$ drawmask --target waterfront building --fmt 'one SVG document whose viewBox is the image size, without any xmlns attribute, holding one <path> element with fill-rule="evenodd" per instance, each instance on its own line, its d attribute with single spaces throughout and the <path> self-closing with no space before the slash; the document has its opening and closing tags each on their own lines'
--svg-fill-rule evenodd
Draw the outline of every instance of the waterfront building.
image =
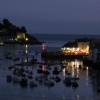
<svg viewBox="0 0 100 100">
<path fill-rule="evenodd" d="M 94 62 L 92 63 L 100 63 L 100 42 L 96 42 L 94 46 L 90 49 L 90 53 L 89 58 L 90 59 Z"/>
<path fill-rule="evenodd" d="M 17 32 L 17 38 L 15 39 L 20 40 L 25 40 L 25 33 L 21 32 Z"/>
<path fill-rule="evenodd" d="M 89 46 L 90 40 L 86 38 L 81 38 L 83 39 L 77 39 L 73 42 L 69 42 L 64 45 L 61 49 L 64 54 L 67 55 L 89 55 Z"/>
<path fill-rule="evenodd" d="M 75 53 L 76 50 L 77 52 L 78 46 L 76 42 L 69 42 L 65 44 L 61 49 L 63 53 L 67 55 L 71 55 Z"/>
</svg>

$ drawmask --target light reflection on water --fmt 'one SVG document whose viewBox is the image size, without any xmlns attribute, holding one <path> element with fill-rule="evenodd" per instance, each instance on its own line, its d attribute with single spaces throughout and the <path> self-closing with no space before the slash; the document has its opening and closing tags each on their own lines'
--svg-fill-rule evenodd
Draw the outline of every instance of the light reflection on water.
<svg viewBox="0 0 100 100">
<path fill-rule="evenodd" d="M 8 74 L 12 74 L 12 72 L 9 72 L 8 69 L 9 66 L 19 62 L 14 62 L 11 60 L 6 60 L 3 55 L 7 52 L 11 52 L 14 53 L 14 57 L 22 57 L 21 52 L 25 51 L 28 53 L 29 61 L 34 54 L 35 59 L 36 58 L 40 60 L 38 61 L 41 61 L 41 59 L 40 55 L 41 51 L 40 47 L 37 46 L 36 48 L 39 48 L 39 55 L 35 55 L 35 52 L 33 51 L 36 51 L 35 47 L 24 46 L 20 46 L 16 47 L 11 46 L 10 49 L 6 49 L 10 47 L 0 47 L 0 58 L 4 59 L 3 60 L 0 60 L 1 65 L 0 68 L 0 100 L 8 100 L 6 99 L 13 100 L 34 100 L 32 99 L 39 100 L 75 100 L 99 100 L 100 98 L 96 91 L 96 85 L 94 84 L 95 85 L 91 84 L 95 82 L 99 82 L 93 78 L 91 77 L 93 76 L 89 76 L 90 71 L 89 73 L 90 68 L 87 65 L 85 70 L 83 70 L 83 67 L 83 62 L 78 60 L 77 59 L 77 63 L 75 63 L 75 60 L 71 61 L 66 61 L 68 60 L 62 61 L 64 66 L 66 66 L 66 67 L 62 69 L 62 74 L 61 72 L 58 76 L 61 78 L 61 82 L 57 83 L 55 81 L 55 86 L 51 87 L 52 88 L 44 86 L 44 84 L 38 84 L 38 87 L 34 88 L 28 88 L 30 87 L 24 88 L 23 88 L 17 84 L 9 83 L 6 82 L 6 75 Z M 63 82 L 63 79 L 68 76 L 65 72 L 66 70 L 72 74 L 69 76 L 75 77 L 74 76 L 80 77 L 79 78 L 78 82 L 79 86 L 78 88 L 66 87 Z M 30 70 L 32 70 L 34 74 L 33 74 L 34 76 L 33 77 L 37 76 L 35 75 L 39 76 L 39 74 L 37 74 L 38 65 L 34 65 L 32 66 L 26 66 L 23 68 Z M 51 67 L 52 69 L 56 66 L 57 66 L 60 71 L 62 65 L 58 64 L 56 65 L 52 65 Z M 26 61 L 26 56 L 28 55 L 23 55 L 24 61 Z M 79 65 L 81 65 L 82 67 L 81 69 L 79 69 Z M 44 65 L 45 69 L 47 66 L 48 65 Z M 53 74 L 49 74 L 51 75 L 49 76 L 53 76 Z M 76 67 L 73 65 L 76 64 Z M 94 71 L 94 75 L 96 75 L 95 73 Z M 19 53 L 20 50 L 21 53 Z M 20 59 L 19 63 L 21 61 Z M 50 72 L 52 73 L 52 70 Z M 28 52 L 31 51 L 30 53 Z M 34 78 L 33 80 L 35 80 Z"/>
</svg>

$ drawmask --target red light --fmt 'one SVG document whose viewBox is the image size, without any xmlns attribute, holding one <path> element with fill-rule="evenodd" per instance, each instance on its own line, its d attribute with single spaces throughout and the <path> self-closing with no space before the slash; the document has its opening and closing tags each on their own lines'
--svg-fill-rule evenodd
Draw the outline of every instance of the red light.
<svg viewBox="0 0 100 100">
<path fill-rule="evenodd" d="M 42 49 L 45 50 L 45 44 L 42 44 Z"/>
<path fill-rule="evenodd" d="M 42 71 L 44 71 L 44 65 L 42 65 Z"/>
<path fill-rule="evenodd" d="M 79 52 L 75 52 L 76 56 L 78 53 Z"/>
</svg>

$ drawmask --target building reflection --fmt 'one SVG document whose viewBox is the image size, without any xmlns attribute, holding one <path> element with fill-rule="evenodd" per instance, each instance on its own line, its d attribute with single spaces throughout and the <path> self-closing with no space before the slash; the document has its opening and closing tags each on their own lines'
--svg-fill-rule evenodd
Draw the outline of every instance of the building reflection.
<svg viewBox="0 0 100 100">
<path fill-rule="evenodd" d="M 25 45 L 25 52 L 27 55 L 28 51 L 28 45 Z"/>
<path fill-rule="evenodd" d="M 99 93 L 100 91 L 100 70 L 95 70 L 91 69 L 93 70 L 89 71 L 90 79 L 91 79 L 91 83 L 93 87 L 93 91 L 97 93 Z"/>
<path fill-rule="evenodd" d="M 78 77 L 76 78 L 81 77 L 78 75 L 82 75 L 80 76 L 84 79 L 86 87 L 87 85 L 88 87 L 90 83 L 93 87 L 93 89 L 94 93 L 98 93 L 98 90 L 100 93 L 100 71 L 99 70 L 95 70 L 91 68 L 93 67 L 84 66 L 82 61 L 80 60 L 79 60 L 75 59 L 77 60 L 73 60 L 69 61 L 65 60 L 62 61 L 64 68 L 62 70 L 62 74 L 64 78 L 69 75 L 66 75 L 66 71 L 72 72 L 71 73 L 71 77 Z M 81 70 L 80 68 L 81 65 Z"/>
<path fill-rule="evenodd" d="M 80 65 L 83 69 L 83 62 L 79 60 L 76 59 L 74 60 L 69 61 L 65 60 L 62 61 L 63 65 L 64 66 L 66 67 L 62 69 L 63 75 L 63 76 L 67 75 L 66 74 L 65 75 L 66 71 L 71 72 L 71 76 L 74 77 L 79 77 L 79 67 Z"/>
<path fill-rule="evenodd" d="M 88 67 L 86 67 L 86 85 L 90 84 L 89 83 L 88 80 L 89 82 L 89 76 Z"/>
<path fill-rule="evenodd" d="M 63 67 L 62 72 L 63 79 L 65 79 L 66 75 L 66 69 L 64 68 Z"/>
</svg>

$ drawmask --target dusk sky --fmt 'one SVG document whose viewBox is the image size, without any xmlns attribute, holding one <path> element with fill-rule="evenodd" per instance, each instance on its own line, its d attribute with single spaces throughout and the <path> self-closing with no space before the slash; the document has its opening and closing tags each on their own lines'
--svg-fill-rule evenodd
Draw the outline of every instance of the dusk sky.
<svg viewBox="0 0 100 100">
<path fill-rule="evenodd" d="M 29 34 L 30 33 L 47 33 L 58 34 L 56 33 L 63 34 L 99 34 L 100 32 L 100 0 L 0 0 L 0 21 L 1 21 L 5 18 L 7 19 L 14 24 L 18 26 L 25 26 Z"/>
</svg>

